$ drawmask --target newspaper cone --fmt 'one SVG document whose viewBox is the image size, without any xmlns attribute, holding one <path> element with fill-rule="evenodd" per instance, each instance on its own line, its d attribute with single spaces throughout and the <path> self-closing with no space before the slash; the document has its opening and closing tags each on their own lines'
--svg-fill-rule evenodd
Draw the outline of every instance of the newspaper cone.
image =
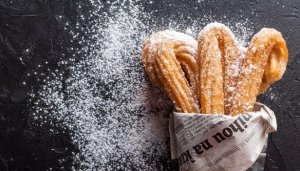
<svg viewBox="0 0 300 171">
<path fill-rule="evenodd" d="M 257 103 L 255 106 L 254 112 L 243 113 L 234 117 L 225 115 L 190 113 L 179 113 L 175 112 L 170 121 L 171 149 L 172 159 L 178 159 L 180 171 L 245 171 L 254 163 L 260 154 L 266 141 L 268 133 L 276 131 L 277 127 L 276 118 L 273 112 L 263 104 Z"/>
</svg>

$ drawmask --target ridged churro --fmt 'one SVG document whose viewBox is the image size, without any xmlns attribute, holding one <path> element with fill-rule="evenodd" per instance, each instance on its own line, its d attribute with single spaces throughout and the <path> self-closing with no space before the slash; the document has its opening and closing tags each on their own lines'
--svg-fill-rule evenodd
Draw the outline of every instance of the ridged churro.
<svg viewBox="0 0 300 171">
<path fill-rule="evenodd" d="M 199 77 L 198 94 L 202 113 L 219 113 L 221 114 L 228 113 L 232 105 L 231 97 L 237 82 L 238 73 L 240 69 L 238 44 L 232 32 L 225 25 L 217 23 L 213 23 L 206 26 L 200 33 L 198 39 L 198 52 L 199 56 L 198 60 L 199 70 Z"/>
<path fill-rule="evenodd" d="M 285 42 L 280 32 L 274 29 L 264 28 L 256 34 L 252 38 L 244 60 L 243 65 L 243 69 L 239 77 L 239 80 L 234 98 L 234 102 L 235 101 L 230 114 L 235 115 L 244 112 L 252 111 L 254 104 L 256 101 L 256 96 L 267 89 L 269 85 L 279 80 L 282 76 L 285 71 L 288 59 L 288 50 Z"/>
<path fill-rule="evenodd" d="M 150 80 L 157 86 L 163 89 L 168 94 L 170 98 L 173 102 L 177 111 L 182 112 L 199 112 L 199 108 L 196 93 L 196 79 L 197 67 L 196 60 L 197 54 L 196 50 L 197 46 L 197 42 L 191 37 L 182 33 L 166 30 L 168 31 L 164 31 L 158 32 L 150 36 L 150 37 L 146 42 L 143 49 L 142 60 L 143 63 Z"/>
</svg>

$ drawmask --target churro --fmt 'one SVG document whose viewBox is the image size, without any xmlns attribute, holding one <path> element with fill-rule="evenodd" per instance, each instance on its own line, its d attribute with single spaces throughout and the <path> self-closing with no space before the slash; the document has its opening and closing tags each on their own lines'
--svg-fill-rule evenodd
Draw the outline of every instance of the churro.
<svg viewBox="0 0 300 171">
<path fill-rule="evenodd" d="M 168 95 L 175 105 L 176 111 L 181 112 L 199 112 L 199 108 L 196 93 L 196 87 L 197 67 L 196 60 L 197 54 L 196 50 L 197 46 L 197 42 L 191 37 L 182 33 L 167 30 L 158 32 L 150 36 L 150 37 L 146 42 L 144 46 L 142 56 L 142 60 L 143 64 L 151 82 L 155 85 L 163 89 Z"/>
<path fill-rule="evenodd" d="M 274 29 L 264 28 L 256 34 L 252 38 L 244 60 L 243 65 L 243 70 L 240 75 L 236 93 L 235 98 L 235 103 L 230 114 L 235 115 L 244 112 L 248 112 L 252 110 L 256 101 L 256 96 L 266 90 L 269 86 L 271 84 L 279 80 L 282 76 L 285 71 L 288 59 L 288 50 L 285 42 L 280 32 Z"/>
<path fill-rule="evenodd" d="M 199 77 L 198 94 L 202 113 L 217 113 L 221 114 L 228 113 L 233 105 L 231 99 L 232 94 L 237 83 L 238 73 L 240 69 L 238 44 L 232 32 L 225 25 L 217 23 L 213 23 L 206 26 L 200 33 L 198 39 L 198 52 L 199 56 L 198 60 L 199 70 Z"/>
</svg>

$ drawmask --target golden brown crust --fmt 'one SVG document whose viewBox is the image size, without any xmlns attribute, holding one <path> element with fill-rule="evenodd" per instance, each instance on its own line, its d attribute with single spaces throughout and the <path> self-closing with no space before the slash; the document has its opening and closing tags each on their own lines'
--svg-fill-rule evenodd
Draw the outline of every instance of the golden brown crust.
<svg viewBox="0 0 300 171">
<path fill-rule="evenodd" d="M 157 46 L 157 43 L 153 43 L 150 38 L 145 43 L 143 48 L 142 55 L 142 62 L 146 71 L 148 75 L 148 77 L 153 84 L 159 87 L 163 87 L 162 86 L 158 78 L 158 76 L 155 70 L 154 65 L 155 58 L 153 52 L 151 52 L 151 46 Z"/>
<path fill-rule="evenodd" d="M 233 90 L 231 89 L 236 86 L 238 73 L 234 73 L 240 69 L 234 67 L 240 67 L 238 62 L 238 57 L 239 53 L 238 46 L 237 42 L 233 34 L 225 25 L 221 24 L 217 24 L 213 23 L 213 24 L 208 25 L 201 31 L 198 39 L 199 55 L 198 61 L 199 69 L 199 81 L 198 94 L 201 106 L 201 113 L 229 113 L 229 111 L 232 106 L 232 101 L 229 99 L 232 95 Z"/>
<path fill-rule="evenodd" d="M 172 31 L 162 31 L 152 35 L 146 42 L 143 50 L 142 57 L 142 61 L 144 65 L 146 71 L 149 77 L 151 82 L 163 89 L 169 96 L 175 105 L 176 111 L 181 112 L 199 112 L 199 108 L 197 98 L 195 94 L 197 86 L 196 85 L 196 78 L 197 66 L 195 58 L 196 56 L 196 41 L 192 38 L 187 35 L 180 33 Z"/>
<path fill-rule="evenodd" d="M 159 47 L 157 52 L 156 61 L 157 67 L 154 67 L 161 77 L 161 80 L 164 86 L 164 89 L 172 100 L 173 101 L 177 111 L 184 112 L 195 112 L 199 111 L 197 105 L 194 100 L 192 92 L 188 82 L 185 78 L 185 74 L 181 68 L 179 61 L 177 61 L 174 51 L 173 51 L 166 45 L 162 44 L 160 49 Z"/>
<path fill-rule="evenodd" d="M 237 89 L 238 94 L 235 97 L 235 104 L 233 107 L 232 114 L 235 115 L 244 112 L 252 111 L 254 104 L 256 101 L 256 96 L 267 89 L 269 85 L 280 79 L 285 71 L 287 63 L 288 57 L 288 52 L 287 47 L 281 33 L 274 29 L 265 28 L 252 37 L 243 65 L 243 71 L 241 74 Z"/>
</svg>

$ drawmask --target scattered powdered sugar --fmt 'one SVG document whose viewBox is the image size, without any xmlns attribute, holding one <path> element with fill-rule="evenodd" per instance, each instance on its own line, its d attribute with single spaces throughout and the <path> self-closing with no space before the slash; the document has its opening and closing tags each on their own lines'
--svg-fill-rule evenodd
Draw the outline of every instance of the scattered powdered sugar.
<svg viewBox="0 0 300 171">
<path fill-rule="evenodd" d="M 56 119 L 63 126 L 72 132 L 72 140 L 74 145 L 78 147 L 79 153 L 74 154 L 74 163 L 79 163 L 79 168 L 72 168 L 75 170 L 115 170 L 119 169 L 126 170 L 138 169 L 153 170 L 161 167 L 160 164 L 167 163 L 160 160 L 168 160 L 167 139 L 167 117 L 170 112 L 168 107 L 170 105 L 168 101 L 159 91 L 151 89 L 145 77 L 143 68 L 140 61 L 140 56 L 142 41 L 146 35 L 147 27 L 138 19 L 139 11 L 138 6 L 130 2 L 131 11 L 129 12 L 119 7 L 111 5 L 110 12 L 114 14 L 114 17 L 102 16 L 102 13 L 95 13 L 92 17 L 98 17 L 96 24 L 92 25 L 86 32 L 92 38 L 83 40 L 89 46 L 82 49 L 81 52 L 85 55 L 82 61 L 75 63 L 66 69 L 70 76 L 67 78 L 63 78 L 63 74 L 53 73 L 55 79 L 48 79 L 37 95 L 33 94 L 32 96 L 38 96 L 33 107 L 35 113 L 33 114 L 37 119 L 49 122 Z M 100 9 L 103 7 L 97 2 L 93 2 Z"/>
<path fill-rule="evenodd" d="M 162 30 L 169 29 L 184 32 L 196 36 L 200 29 L 199 25 L 207 24 L 211 20 L 203 21 L 196 21 L 185 28 L 179 28 L 180 20 L 171 22 L 169 26 L 155 28 L 147 22 L 152 19 L 148 13 L 144 12 L 142 6 L 139 1 L 120 0 L 104 4 L 100 1 L 89 0 L 95 8 L 87 19 L 92 21 L 87 28 L 83 29 L 85 36 L 80 38 L 77 33 L 70 32 L 75 39 L 79 39 L 84 46 L 74 55 L 82 54 L 81 61 L 77 62 L 73 60 L 61 61 L 61 64 L 72 63 L 63 72 L 55 71 L 45 78 L 42 88 L 37 92 L 31 94 L 33 106 L 32 117 L 41 124 L 45 123 L 64 128 L 71 133 L 71 141 L 78 148 L 78 152 L 74 153 L 74 170 L 167 170 L 172 163 L 169 154 L 168 118 L 173 109 L 170 100 L 159 90 L 151 86 L 146 76 L 140 60 L 141 51 L 144 40 L 156 30 Z M 239 41 L 248 39 L 251 33 L 248 24 L 239 24 L 235 21 L 228 25 L 237 36 Z M 185 40 L 190 38 L 179 34 L 180 38 Z M 170 31 L 171 35 L 178 35 L 176 32 Z M 44 79 L 44 73 L 40 73 L 40 77 Z"/>
</svg>

